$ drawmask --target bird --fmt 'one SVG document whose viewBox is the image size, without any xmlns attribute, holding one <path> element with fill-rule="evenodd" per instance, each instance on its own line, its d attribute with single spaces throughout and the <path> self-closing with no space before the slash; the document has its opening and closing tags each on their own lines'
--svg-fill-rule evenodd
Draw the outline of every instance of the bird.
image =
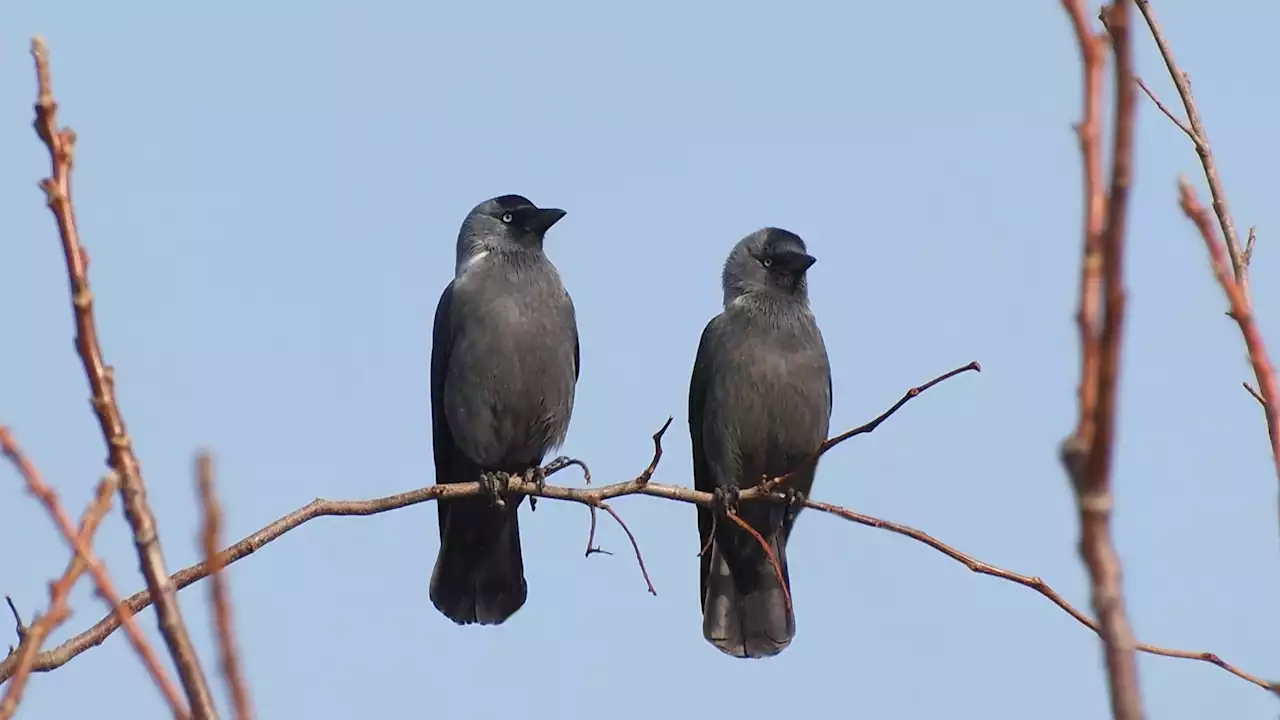
<svg viewBox="0 0 1280 720">
<path fill-rule="evenodd" d="M 833 401 L 830 365 L 823 337 L 808 301 L 807 273 L 816 261 L 799 235 L 781 228 L 764 227 L 739 241 L 729 254 L 722 270 L 723 311 L 708 322 L 700 338 L 690 383 L 688 413 L 695 489 L 714 494 L 713 507 L 698 506 L 698 526 L 701 545 L 700 590 L 704 638 L 721 652 L 740 658 L 773 657 L 789 646 L 796 632 L 785 547 L 818 468 L 815 455 L 827 437 Z M 796 471 L 785 486 L 786 504 L 763 499 L 738 505 L 738 493 L 762 481 Z M 733 511 L 765 539 L 778 562 L 778 571 L 758 541 L 726 515 Z"/>
<path fill-rule="evenodd" d="M 514 476 L 545 483 L 544 457 L 563 444 L 571 421 L 580 364 L 580 351 L 575 308 L 559 274 L 543 248 L 546 232 L 567 214 L 560 208 L 540 208 L 521 195 L 502 195 L 477 204 L 463 221 L 457 239 L 454 277 L 443 290 L 434 315 L 430 373 L 434 465 L 437 484 L 481 481 L 485 494 L 437 501 L 440 545 L 430 581 L 429 597 L 438 611 L 457 624 L 501 625 L 522 607 L 527 597 L 517 513 L 524 496 L 504 497 L 505 481 Z"/>
</svg>

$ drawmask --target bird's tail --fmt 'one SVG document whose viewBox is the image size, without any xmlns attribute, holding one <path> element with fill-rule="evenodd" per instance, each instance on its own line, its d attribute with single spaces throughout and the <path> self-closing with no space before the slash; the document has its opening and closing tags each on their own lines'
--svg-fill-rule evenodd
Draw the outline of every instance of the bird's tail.
<svg viewBox="0 0 1280 720">
<path fill-rule="evenodd" d="M 481 496 L 438 501 L 441 544 L 430 582 L 430 599 L 440 612 L 458 624 L 498 625 L 502 623 L 522 607 L 527 597 L 518 524 L 518 498 L 508 498 L 505 507 L 494 507 L 488 497 Z"/>
<path fill-rule="evenodd" d="M 703 607 L 703 632 L 706 639 L 724 653 L 743 658 L 759 658 L 777 655 L 789 645 L 795 633 L 794 610 L 788 606 L 787 596 L 790 590 L 786 556 L 786 540 L 783 530 L 778 529 L 766 536 L 781 569 L 782 581 L 769 558 L 755 539 L 741 532 L 746 543 L 722 543 L 721 537 L 715 538 L 709 551 L 711 556 Z"/>
</svg>

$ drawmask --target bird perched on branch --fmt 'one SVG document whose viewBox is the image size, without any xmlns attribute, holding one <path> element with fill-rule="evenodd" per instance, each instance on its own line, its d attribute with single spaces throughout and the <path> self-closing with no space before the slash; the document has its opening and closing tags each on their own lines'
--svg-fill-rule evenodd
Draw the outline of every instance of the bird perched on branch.
<svg viewBox="0 0 1280 720">
<path fill-rule="evenodd" d="M 700 571 L 704 637 L 720 651 L 739 657 L 756 658 L 777 655 L 790 644 L 795 632 L 786 551 L 788 538 L 813 482 L 816 464 L 810 461 L 827 436 L 832 403 L 830 367 L 823 338 L 808 302 L 806 273 L 816 261 L 799 235 L 772 226 L 752 233 L 736 244 L 726 260 L 722 276 L 724 310 L 703 329 L 688 394 L 695 488 L 715 494 L 716 508 L 697 508 L 702 552 Z M 738 505 L 738 493 L 765 479 L 793 472 L 799 471 L 784 487 L 787 503 L 760 499 Z M 755 529 L 772 552 L 777 566 L 759 541 L 729 517 L 730 512 Z"/>
<path fill-rule="evenodd" d="M 544 234 L 567 213 L 559 208 L 540 208 L 519 195 L 503 195 L 478 204 L 464 220 L 457 239 L 455 276 L 443 292 L 435 312 L 431 361 L 431 397 L 435 469 L 437 483 L 483 482 L 488 494 L 437 502 L 441 543 L 430 584 L 430 598 L 437 609 L 457 624 L 500 625 L 523 605 L 527 598 L 517 512 L 525 497 L 502 492 L 511 476 L 542 482 L 541 462 L 547 453 L 563 444 L 570 422 L 579 370 L 579 345 L 574 306 L 556 268 L 543 251 Z"/>
</svg>

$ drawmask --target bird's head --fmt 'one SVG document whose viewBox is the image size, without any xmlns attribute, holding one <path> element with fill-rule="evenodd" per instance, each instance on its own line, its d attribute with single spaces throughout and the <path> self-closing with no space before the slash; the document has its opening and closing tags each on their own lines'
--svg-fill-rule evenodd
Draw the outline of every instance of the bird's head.
<svg viewBox="0 0 1280 720">
<path fill-rule="evenodd" d="M 725 306 L 743 296 L 758 295 L 794 298 L 807 303 L 807 290 L 806 273 L 817 259 L 808 254 L 805 243 L 798 235 L 780 228 L 766 227 L 747 236 L 736 244 L 725 263 L 722 278 Z"/>
<path fill-rule="evenodd" d="M 458 238 L 457 259 L 460 267 L 470 258 L 484 253 L 498 251 L 541 250 L 546 232 L 567 213 L 559 208 L 540 208 L 521 195 L 504 195 L 484 201 L 471 210 L 461 227 Z"/>
</svg>

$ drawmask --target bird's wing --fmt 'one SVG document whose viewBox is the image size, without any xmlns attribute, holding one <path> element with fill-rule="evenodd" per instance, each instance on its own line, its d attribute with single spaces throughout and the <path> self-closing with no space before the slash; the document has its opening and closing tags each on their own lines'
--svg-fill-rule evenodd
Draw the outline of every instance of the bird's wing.
<svg viewBox="0 0 1280 720">
<path fill-rule="evenodd" d="M 566 290 L 566 297 L 569 303 L 570 316 L 574 347 L 573 355 L 575 378 L 575 384 L 579 378 L 580 366 L 580 350 L 579 335 L 576 320 L 576 310 Z"/>
<path fill-rule="evenodd" d="M 703 425 L 705 404 L 713 357 L 713 347 L 716 342 L 720 315 L 708 322 L 701 336 L 692 373 L 689 394 L 688 417 L 692 449 L 694 482 L 695 489 L 706 492 L 714 491 L 716 485 L 707 462 L 704 441 Z M 710 509 L 698 505 L 699 550 L 706 548 L 713 529 L 713 515 Z M 700 603 L 705 594 L 705 583 L 710 568 L 711 552 L 702 553 L 701 564 L 701 586 Z"/>
<path fill-rule="evenodd" d="M 430 390 L 432 410 L 433 450 L 437 483 L 447 481 L 447 473 L 452 460 L 458 451 L 447 421 L 444 402 L 445 383 L 453 340 L 452 324 L 451 320 L 454 291 L 452 280 L 442 293 L 435 312 L 430 367 Z"/>
</svg>

